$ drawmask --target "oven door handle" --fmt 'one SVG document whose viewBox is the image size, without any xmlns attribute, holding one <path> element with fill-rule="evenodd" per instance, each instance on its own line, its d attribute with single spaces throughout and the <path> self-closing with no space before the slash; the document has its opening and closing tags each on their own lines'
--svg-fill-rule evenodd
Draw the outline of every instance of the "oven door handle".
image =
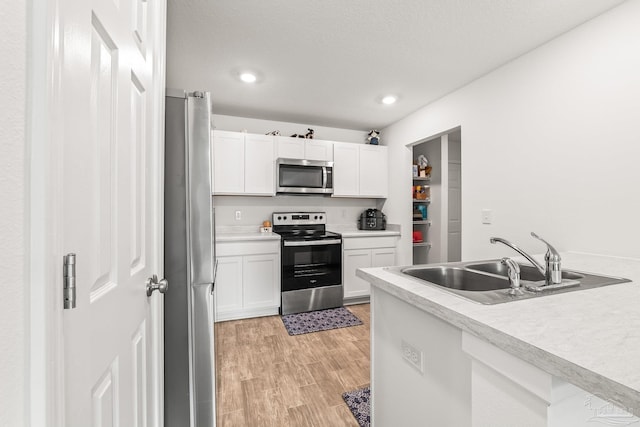
<svg viewBox="0 0 640 427">
<path fill-rule="evenodd" d="M 326 240 L 301 241 L 284 241 L 283 246 L 315 246 L 326 245 L 341 244 L 341 239 L 328 239 Z"/>
</svg>

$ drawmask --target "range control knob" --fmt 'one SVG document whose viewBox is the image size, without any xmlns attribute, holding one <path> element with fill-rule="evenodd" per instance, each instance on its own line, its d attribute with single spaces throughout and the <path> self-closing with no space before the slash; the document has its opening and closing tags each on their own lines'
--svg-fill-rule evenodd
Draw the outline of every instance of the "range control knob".
<svg viewBox="0 0 640 427">
<path fill-rule="evenodd" d="M 277 219 L 280 220 L 283 218 L 280 216 L 278 216 Z"/>
<path fill-rule="evenodd" d="M 314 220 L 317 220 L 318 218 L 317 214 L 315 217 L 314 215 Z"/>
<path fill-rule="evenodd" d="M 283 219 L 286 220 L 287 220 L 287 216 L 284 216 Z"/>
<path fill-rule="evenodd" d="M 322 220 L 323 218 L 323 216 L 320 216 L 319 219 Z"/>
</svg>

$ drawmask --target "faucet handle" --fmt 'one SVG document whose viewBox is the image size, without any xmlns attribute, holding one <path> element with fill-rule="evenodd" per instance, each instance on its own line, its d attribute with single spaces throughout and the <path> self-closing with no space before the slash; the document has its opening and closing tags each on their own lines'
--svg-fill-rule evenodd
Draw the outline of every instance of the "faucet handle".
<svg viewBox="0 0 640 427">
<path fill-rule="evenodd" d="M 557 250 L 550 244 L 534 232 L 531 232 L 531 236 L 543 242 L 547 247 L 547 252 L 545 258 L 552 261 L 557 262 L 561 261 L 561 257 Z"/>
</svg>

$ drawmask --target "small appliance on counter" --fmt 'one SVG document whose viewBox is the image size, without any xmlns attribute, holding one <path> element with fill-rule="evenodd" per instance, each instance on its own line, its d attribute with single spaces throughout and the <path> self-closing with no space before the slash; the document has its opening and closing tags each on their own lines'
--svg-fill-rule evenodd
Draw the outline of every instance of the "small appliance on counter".
<svg viewBox="0 0 640 427">
<path fill-rule="evenodd" d="M 358 222 L 358 229 L 363 230 L 386 230 L 386 218 L 385 214 L 380 211 L 376 209 L 368 209 L 361 213 Z"/>
</svg>

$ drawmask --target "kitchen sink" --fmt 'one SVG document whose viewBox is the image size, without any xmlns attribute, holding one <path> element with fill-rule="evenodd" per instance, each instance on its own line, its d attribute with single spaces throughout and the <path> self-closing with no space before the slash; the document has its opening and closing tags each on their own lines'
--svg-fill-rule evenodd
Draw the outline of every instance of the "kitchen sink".
<svg viewBox="0 0 640 427">
<path fill-rule="evenodd" d="M 475 292 L 480 291 L 486 291 L 502 289 L 506 289 L 510 287 L 509 282 L 506 277 L 497 277 L 472 271 L 468 269 L 457 267 L 439 266 L 441 267 L 416 267 L 403 269 L 401 273 L 448 288 L 452 289 Z"/>
<path fill-rule="evenodd" d="M 494 261 L 467 265 L 466 269 L 489 273 L 502 276 L 507 277 L 507 267 L 500 260 Z M 538 282 L 536 281 L 544 281 L 545 279 L 544 275 L 538 271 L 538 269 L 530 265 L 523 264 L 519 264 L 521 280 Z M 579 280 L 585 277 L 584 276 L 575 272 L 567 271 L 562 271 L 562 279 L 571 280 Z"/>
<path fill-rule="evenodd" d="M 458 263 L 450 263 L 442 265 L 426 265 L 403 267 L 385 267 L 388 271 L 410 278 L 428 286 L 434 286 L 481 304 L 496 304 L 594 288 L 622 283 L 631 281 L 629 279 L 568 270 L 562 272 L 563 281 L 570 281 L 575 285 L 561 288 L 545 288 L 544 276 L 535 268 L 527 264 L 519 264 L 524 292 L 520 295 L 513 295 L 509 293 L 510 285 L 507 275 L 507 270 L 500 260 L 489 260 Z M 538 289 L 537 293 L 525 288 Z"/>
</svg>

